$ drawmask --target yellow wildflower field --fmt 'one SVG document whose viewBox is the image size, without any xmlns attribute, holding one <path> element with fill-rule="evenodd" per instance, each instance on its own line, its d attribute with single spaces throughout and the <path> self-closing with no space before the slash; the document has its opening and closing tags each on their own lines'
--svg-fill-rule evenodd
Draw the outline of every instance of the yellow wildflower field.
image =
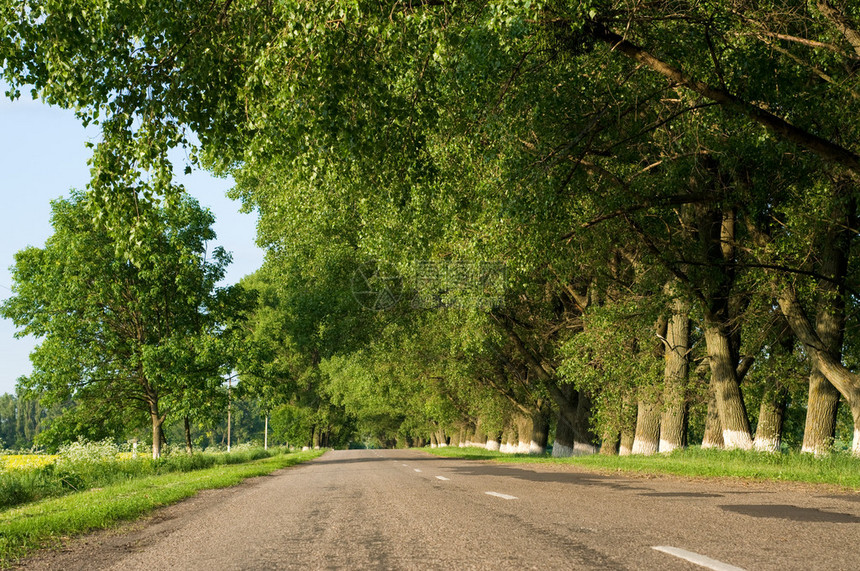
<svg viewBox="0 0 860 571">
<path fill-rule="evenodd" d="M 30 454 L 28 455 L 0 455 L 0 470 L 10 471 L 13 470 L 24 470 L 37 468 L 54 463 L 58 457 L 57 455 L 46 455 Z"/>
<path fill-rule="evenodd" d="M 20 455 L 10 455 L 0 455 L 0 471 L 27 470 L 42 467 L 53 463 L 61 456 L 57 455 L 36 454 Z M 116 455 L 116 460 L 130 460 L 134 458 L 133 452 L 122 452 Z"/>
</svg>

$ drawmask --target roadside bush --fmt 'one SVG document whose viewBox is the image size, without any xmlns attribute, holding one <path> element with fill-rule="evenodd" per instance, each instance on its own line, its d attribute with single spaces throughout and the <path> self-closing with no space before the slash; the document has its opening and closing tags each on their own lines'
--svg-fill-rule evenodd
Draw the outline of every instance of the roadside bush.
<svg viewBox="0 0 860 571">
<path fill-rule="evenodd" d="M 8 473 L 0 473 L 0 506 L 11 506 L 25 503 L 30 500 L 29 494 L 20 479 Z"/>
<path fill-rule="evenodd" d="M 107 440 L 98 442 L 91 442 L 83 439 L 76 442 L 62 446 L 59 450 L 59 457 L 57 460 L 57 465 L 88 463 L 102 463 L 115 461 L 120 451 L 119 447 L 112 442 Z"/>
<path fill-rule="evenodd" d="M 37 500 L 46 497 L 64 493 L 62 482 L 53 475 L 53 466 L 48 465 L 27 470 L 16 470 L 4 472 L 0 472 L 0 508 L 5 508 Z"/>
</svg>

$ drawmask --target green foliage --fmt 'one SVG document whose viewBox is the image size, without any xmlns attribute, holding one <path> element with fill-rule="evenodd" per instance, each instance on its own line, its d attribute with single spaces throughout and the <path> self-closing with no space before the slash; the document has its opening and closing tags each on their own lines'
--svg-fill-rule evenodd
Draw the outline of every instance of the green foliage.
<svg viewBox="0 0 860 571">
<path fill-rule="evenodd" d="M 215 284 L 222 278 L 230 256 L 220 248 L 207 253 L 207 241 L 214 238 L 212 215 L 187 197 L 171 207 L 157 209 L 141 205 L 139 215 L 148 218 L 147 236 L 136 246 L 133 260 L 122 254 L 120 244 L 88 214 L 92 196 L 74 193 L 71 199 L 53 202 L 53 233 L 43 249 L 31 248 L 18 252 L 13 270 L 14 295 L 4 302 L 0 311 L 19 327 L 18 335 L 33 335 L 43 340 L 31 356 L 35 373 L 20 382 L 23 393 L 37 395 L 47 404 L 76 401 L 66 426 L 88 424 L 107 432 L 143 411 L 161 424 L 167 415 L 210 414 L 219 406 L 222 378 L 234 360 L 234 326 L 249 301 L 239 287 L 217 288 Z M 70 436 L 59 422 L 46 442 Z"/>
<path fill-rule="evenodd" d="M 660 360 L 652 354 L 653 325 L 666 311 L 665 284 L 692 305 L 693 319 L 721 324 L 731 339 L 732 358 L 757 357 L 746 398 L 768 398 L 776 384 L 799 401 L 802 354 L 778 355 L 773 340 L 759 338 L 773 307 L 774 286 L 791 282 L 808 308 L 814 302 L 821 247 L 834 234 L 833 211 L 848 211 L 857 200 L 859 83 L 855 50 L 835 20 L 809 2 L 786 11 L 784 3 L 633 3 L 616 0 L 416 3 L 379 1 L 175 3 L 153 0 L 141 6 L 88 0 L 59 3 L 0 1 L 0 70 L 14 95 L 27 86 L 46 101 L 76 110 L 84 122 L 100 122 L 103 138 L 94 148 L 90 199 L 78 227 L 97 219 L 102 234 L 87 236 L 55 258 L 36 248 L 20 256 L 16 271 L 22 284 L 38 281 L 39 270 L 82 250 L 102 253 L 112 262 L 78 280 L 83 285 L 103 274 L 149 279 L 170 268 L 155 246 L 165 223 L 151 213 L 164 198 L 165 213 L 183 210 L 166 152 L 198 137 L 190 162 L 236 178 L 233 196 L 260 214 L 259 241 L 270 250 L 265 268 L 246 282 L 260 297 L 241 334 L 224 343 L 217 326 L 194 324 L 134 348 L 112 341 L 96 355 L 52 339 L 102 339 L 91 326 L 111 296 L 65 320 L 36 315 L 36 297 L 3 307 L 35 334 L 63 323 L 61 336 L 48 336 L 34 357 L 37 371 L 24 386 L 49 390 L 57 403 L 75 397 L 78 419 L 114 418 L 129 386 L 113 378 L 110 392 L 86 383 L 115 349 L 156 387 L 164 410 L 204 423 L 225 396 L 214 387 L 221 355 L 242 348 L 236 363 L 245 393 L 261 399 L 284 438 L 304 442 L 349 425 L 380 442 L 481 423 L 497 432 L 525 409 L 541 408 L 560 380 L 593 397 L 598 429 L 624 429 L 630 401 L 660 394 Z M 421 263 L 503 263 L 505 294 L 482 307 L 458 307 L 456 278 L 406 288 L 440 303 L 376 313 L 363 309 L 348 285 L 355 269 L 372 260 L 415 280 Z M 169 290 L 216 315 L 195 289 L 199 274 L 172 273 L 192 278 L 149 287 L 139 306 L 156 308 Z M 851 369 L 857 361 L 856 311 L 849 311 L 844 361 Z M 60 291 L 74 271 L 53 274 L 43 290 Z M 235 289 L 217 307 L 243 305 Z M 846 4 L 843 16 L 856 25 L 858 12 Z M 847 282 L 856 283 L 856 259 L 851 262 Z M 695 345 L 690 357 L 701 360 L 704 350 Z M 719 230 L 731 220 L 731 237 Z M 198 260 L 191 247 L 183 260 Z"/>
<path fill-rule="evenodd" d="M 654 330 L 659 303 L 654 300 L 634 298 L 592 309 L 583 319 L 583 332 L 573 336 L 562 346 L 563 364 L 558 371 L 564 380 L 590 396 L 594 404 L 592 421 L 598 434 L 633 430 L 629 409 L 641 398 L 658 403 L 663 389 L 663 351 L 655 353 L 654 346 L 661 343 Z"/>
</svg>

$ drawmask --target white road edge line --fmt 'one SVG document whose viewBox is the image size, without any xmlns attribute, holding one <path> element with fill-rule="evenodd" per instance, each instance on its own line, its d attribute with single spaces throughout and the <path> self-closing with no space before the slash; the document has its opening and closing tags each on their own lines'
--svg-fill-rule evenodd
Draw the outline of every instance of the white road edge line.
<svg viewBox="0 0 860 571">
<path fill-rule="evenodd" d="M 653 546 L 652 549 L 677 557 L 705 568 L 715 571 L 746 571 L 743 569 L 708 557 L 697 553 L 674 547 L 668 546 Z"/>
<path fill-rule="evenodd" d="M 420 472 L 418 473 L 422 472 L 422 470 L 415 468 L 417 469 L 414 469 L 415 472 Z"/>
<path fill-rule="evenodd" d="M 514 500 L 518 499 L 517 497 L 510 495 L 495 492 L 489 491 L 488 491 L 484 494 L 507 500 Z"/>
<path fill-rule="evenodd" d="M 450 481 L 450 479 L 446 477 L 442 476 L 435 476 L 436 478 L 442 481 Z"/>
</svg>

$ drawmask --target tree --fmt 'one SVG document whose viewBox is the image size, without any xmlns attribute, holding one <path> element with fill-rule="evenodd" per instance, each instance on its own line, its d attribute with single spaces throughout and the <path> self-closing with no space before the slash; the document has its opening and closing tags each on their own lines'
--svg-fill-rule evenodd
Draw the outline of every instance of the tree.
<svg viewBox="0 0 860 571">
<path fill-rule="evenodd" d="M 218 388 L 232 361 L 227 340 L 243 300 L 237 287 L 217 288 L 230 256 L 219 248 L 208 254 L 207 241 L 214 238 L 212 215 L 187 196 L 173 206 L 161 208 L 141 203 L 138 216 L 147 218 L 146 233 L 135 249 L 133 262 L 102 225 L 94 224 L 87 207 L 92 196 L 75 192 L 68 200 L 56 200 L 51 207 L 54 232 L 43 248 L 30 247 L 18 253 L 13 269 L 14 295 L 3 303 L 0 312 L 19 326 L 19 335 L 33 335 L 43 340 L 31 355 L 35 372 L 20 383 L 24 390 L 39 395 L 46 404 L 73 400 L 79 404 L 78 413 L 89 410 L 101 418 L 122 419 L 144 410 L 151 422 L 154 458 L 160 456 L 162 425 L 170 415 L 184 415 L 221 396 Z"/>
<path fill-rule="evenodd" d="M 464 317 L 475 339 L 469 350 L 457 351 L 413 390 L 447 398 L 458 413 L 468 417 L 449 389 L 492 384 L 516 409 L 530 393 L 535 404 L 547 393 L 573 425 L 583 399 L 558 384 L 557 372 L 567 359 L 598 387 L 598 407 L 623 430 L 635 402 L 653 450 L 659 395 L 669 409 L 662 419 L 673 446 L 683 444 L 686 361 L 700 332 L 704 334 L 718 433 L 727 447 L 752 447 L 752 432 L 742 382 L 755 356 L 740 353 L 755 316 L 749 300 L 779 296 L 785 315 L 815 363 L 811 395 L 826 394 L 811 424 L 828 433 L 837 400 L 822 375 L 835 384 L 860 416 L 860 385 L 839 345 L 848 346 L 851 237 L 839 230 L 856 200 L 858 173 L 858 17 L 857 8 L 838 2 L 650 2 L 538 0 L 531 2 L 257 2 L 242 0 L 174 4 L 154 0 L 143 10 L 82 0 L 46 7 L 29 0 L 0 0 L 2 72 L 14 92 L 28 85 L 51 102 L 78 109 L 84 121 L 101 120 L 105 137 L 92 158 L 99 213 L 131 244 L 146 230 L 145 224 L 118 225 L 124 214 L 160 193 L 172 200 L 166 149 L 187 143 L 186 128 L 197 132 L 203 165 L 236 176 L 235 196 L 260 213 L 260 240 L 270 249 L 269 278 L 281 297 L 278 312 L 289 334 L 271 336 L 270 362 L 290 361 L 289 383 L 304 377 L 316 397 L 326 393 L 317 368 L 328 359 L 340 394 L 349 394 L 348 371 L 362 371 L 355 385 L 383 376 L 397 390 L 413 387 L 405 377 L 435 365 L 392 358 L 398 349 L 367 345 L 386 323 L 409 324 L 411 317 L 394 312 L 370 318 L 344 292 L 350 270 L 368 260 L 386 261 L 406 276 L 415 261 L 503 261 L 508 269 L 506 309 Z M 589 352 L 589 335 L 603 330 L 619 344 L 599 357 L 619 363 L 615 371 L 595 372 L 588 355 L 559 352 L 560 346 Z M 822 178 L 852 180 L 823 221 L 811 225 Z M 805 228 L 836 248 L 810 267 Z M 654 325 L 671 316 L 663 342 L 677 354 L 664 353 L 661 391 Z M 818 279 L 814 326 L 811 320 L 805 278 Z M 669 284 L 673 293 L 654 312 L 640 309 Z M 591 311 L 604 324 L 572 343 Z M 444 424 L 450 411 L 440 407 L 417 422 Z M 256 376 L 267 381 L 289 378 L 273 368 Z M 782 394 L 765 392 L 777 413 Z M 392 347 L 410 347 L 406 337 L 394 336 Z M 773 385 L 775 376 L 759 371 L 756 378 Z M 620 371 L 641 371 L 636 384 Z M 349 401 L 357 410 L 375 403 Z M 759 367 L 778 366 L 765 357 Z"/>
</svg>

